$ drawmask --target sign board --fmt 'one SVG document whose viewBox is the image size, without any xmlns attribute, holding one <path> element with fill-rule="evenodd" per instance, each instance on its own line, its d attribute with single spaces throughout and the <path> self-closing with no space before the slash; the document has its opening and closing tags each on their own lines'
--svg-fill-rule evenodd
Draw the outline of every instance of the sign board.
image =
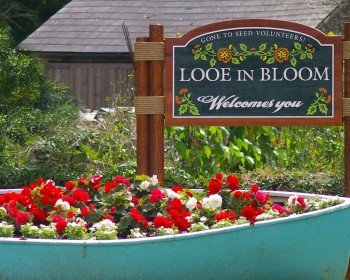
<svg viewBox="0 0 350 280">
<path fill-rule="evenodd" d="M 165 38 L 166 54 L 166 106 L 165 115 L 166 125 L 325 125 L 342 125 L 342 38 L 338 36 L 328 36 L 313 28 L 303 25 L 289 22 L 263 19 L 234 20 L 206 25 L 193 30 L 179 38 Z"/>
</svg>

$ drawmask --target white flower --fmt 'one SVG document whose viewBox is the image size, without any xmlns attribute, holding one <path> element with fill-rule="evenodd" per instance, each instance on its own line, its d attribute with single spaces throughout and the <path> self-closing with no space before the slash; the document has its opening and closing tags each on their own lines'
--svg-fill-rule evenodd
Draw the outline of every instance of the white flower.
<svg viewBox="0 0 350 280">
<path fill-rule="evenodd" d="M 145 181 L 141 182 L 141 183 L 139 187 L 141 190 L 147 190 L 150 184 L 150 182 L 148 181 Z"/>
<path fill-rule="evenodd" d="M 186 204 L 186 206 L 189 210 L 190 211 L 191 211 L 196 207 L 197 203 L 197 199 L 193 197 L 190 197 Z"/>
<path fill-rule="evenodd" d="M 209 199 L 208 197 L 204 197 L 202 201 L 202 206 L 205 210 L 206 209 L 210 208 Z"/>
<path fill-rule="evenodd" d="M 165 191 L 168 198 L 172 199 L 176 198 L 181 199 L 181 195 L 177 193 L 170 189 L 166 189 Z"/>
<path fill-rule="evenodd" d="M 214 209 L 221 207 L 222 203 L 222 197 L 220 195 L 216 194 L 212 195 L 210 195 L 209 198 L 209 206 Z"/>
<path fill-rule="evenodd" d="M 58 207 L 64 211 L 66 211 L 70 209 L 70 204 L 68 202 L 61 200 L 63 199 L 58 199 L 55 204 L 56 207 Z"/>
<path fill-rule="evenodd" d="M 136 229 L 131 229 L 130 231 L 130 235 L 127 237 L 132 238 L 141 238 L 146 237 L 147 234 L 142 232 L 140 232 L 140 228 L 134 228 Z"/>
<path fill-rule="evenodd" d="M 207 217 L 203 216 L 200 218 L 200 222 L 205 223 L 207 221 Z"/>
<path fill-rule="evenodd" d="M 158 183 L 157 175 L 153 175 L 150 179 L 153 186 L 156 186 Z"/>
<path fill-rule="evenodd" d="M 186 222 L 190 222 L 189 223 L 193 222 L 193 219 L 192 215 L 190 215 L 184 218 L 188 221 Z"/>
</svg>

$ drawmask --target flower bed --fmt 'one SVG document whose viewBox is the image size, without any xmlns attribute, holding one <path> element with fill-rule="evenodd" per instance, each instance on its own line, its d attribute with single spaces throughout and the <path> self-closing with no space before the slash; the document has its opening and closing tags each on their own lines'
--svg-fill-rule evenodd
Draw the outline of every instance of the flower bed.
<svg viewBox="0 0 350 280">
<path fill-rule="evenodd" d="M 121 176 L 115 176 L 112 181 L 102 182 L 102 176 L 83 177 L 77 181 L 68 181 L 63 188 L 55 185 L 54 181 L 50 180 L 46 181 L 39 179 L 37 183 L 31 183 L 19 192 L 9 192 L 0 196 L 0 236 L 5 237 L 19 236 L 23 238 L 82 239 L 97 239 L 101 240 L 123 238 L 136 238 L 157 236 L 199 231 L 248 223 L 252 224 L 258 221 L 279 218 L 329 207 L 342 201 L 337 197 L 321 197 L 317 196 L 307 200 L 302 197 L 294 195 L 290 197 L 285 205 L 272 202 L 268 193 L 261 191 L 257 184 L 252 184 L 249 190 L 239 190 L 239 183 L 237 177 L 230 175 L 224 178 L 222 174 L 217 174 L 215 178 L 211 179 L 206 190 L 200 192 L 183 188 L 179 186 L 174 186 L 170 189 L 164 189 L 160 187 L 156 176 L 151 177 L 143 176 L 138 176 L 139 183 L 131 184 L 129 180 Z"/>
<path fill-rule="evenodd" d="M 321 279 L 344 279 L 349 257 L 350 223 L 346 222 L 350 214 L 350 199 L 306 194 L 268 191 L 262 192 L 255 183 L 247 190 L 240 190 L 237 178 L 233 176 L 224 177 L 219 174 L 210 181 L 205 191 L 187 190 L 175 185 L 170 189 L 164 189 L 158 186 L 156 177 L 139 176 L 139 183 L 132 184 L 125 178 L 117 176 L 108 182 L 102 182 L 100 175 L 81 179 L 75 182 L 68 181 L 63 188 L 55 186 L 54 182 L 39 180 L 20 190 L 13 191 L 0 195 L 2 227 L 1 232 L 8 237 L 0 237 L 0 279 L 23 280 L 42 279 L 43 275 L 48 279 L 200 279 Z"/>
</svg>

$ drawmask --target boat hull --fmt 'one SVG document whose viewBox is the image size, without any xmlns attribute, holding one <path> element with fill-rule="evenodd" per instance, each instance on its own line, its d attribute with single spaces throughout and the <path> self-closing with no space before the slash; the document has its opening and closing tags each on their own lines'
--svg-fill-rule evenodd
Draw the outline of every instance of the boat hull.
<svg viewBox="0 0 350 280">
<path fill-rule="evenodd" d="M 83 241 L 55 240 L 21 240 L 17 238 L 0 238 L 0 279 L 22 280 L 55 279 L 139 279 L 282 279 L 344 279 L 347 271 L 350 249 L 350 199 L 344 198 L 344 203 L 326 209 L 290 217 L 254 223 L 256 225 L 243 225 L 207 231 L 170 236 L 136 239 L 109 241 L 87 240 Z M 271 197 L 284 198 L 294 193 L 270 192 Z"/>
</svg>

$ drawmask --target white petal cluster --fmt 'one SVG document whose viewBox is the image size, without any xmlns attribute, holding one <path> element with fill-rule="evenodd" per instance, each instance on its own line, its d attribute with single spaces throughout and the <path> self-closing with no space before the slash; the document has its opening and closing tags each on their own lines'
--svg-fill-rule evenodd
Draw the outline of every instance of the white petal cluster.
<svg viewBox="0 0 350 280">
<path fill-rule="evenodd" d="M 60 208 L 60 209 L 64 211 L 68 211 L 70 208 L 70 204 L 68 202 L 61 200 L 63 199 L 58 199 L 55 204 L 55 206 Z"/>
</svg>

